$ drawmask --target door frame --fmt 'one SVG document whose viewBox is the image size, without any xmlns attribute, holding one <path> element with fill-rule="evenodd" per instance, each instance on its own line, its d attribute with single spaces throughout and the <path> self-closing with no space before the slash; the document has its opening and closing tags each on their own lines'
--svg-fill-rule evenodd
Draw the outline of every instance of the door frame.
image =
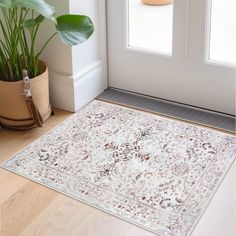
<svg viewBox="0 0 236 236">
<path fill-rule="evenodd" d="M 185 61 L 186 68 L 187 66 L 189 70 L 197 70 L 199 69 L 205 71 L 209 70 L 213 73 L 226 74 L 231 74 L 235 72 L 235 68 L 230 65 L 215 63 L 211 60 L 207 60 L 206 54 L 207 55 L 209 48 L 209 27 L 210 23 L 209 18 L 209 0 L 201 0 L 197 1 L 191 0 L 175 0 L 175 5 L 173 21 L 173 42 L 172 59 L 177 60 L 175 61 L 181 60 Z M 127 28 L 128 30 L 127 22 L 127 0 L 121 0 L 123 3 L 123 9 L 124 15 L 121 16 L 124 18 L 122 27 L 123 35 L 123 48 L 131 53 L 134 53 L 153 56 L 160 57 L 160 60 L 167 60 L 172 56 L 155 53 L 151 51 L 127 47 L 128 45 L 127 38 L 128 40 Z M 187 104 L 180 100 L 176 99 L 176 100 L 163 96 L 154 96 L 160 99 L 168 100 L 174 102 L 184 104 L 188 106 L 198 107 L 204 109 L 235 116 L 235 108 L 224 109 L 224 102 L 219 101 L 221 109 L 212 109 L 210 104 L 205 105 L 190 103 Z M 140 93 L 140 91 L 134 91 L 121 87 L 113 86 L 109 77 L 109 65 L 108 67 L 108 86 L 133 92 Z M 106 10 L 107 25 L 108 23 L 108 9 Z M 192 40 L 197 38 L 198 44 L 194 45 L 195 40 Z M 191 24 L 195 25 L 195 29 L 191 28 Z M 109 46 L 107 52 L 109 58 Z M 107 30 L 107 37 L 109 36 L 108 29 Z M 106 8 L 107 8 L 108 1 L 106 1 Z M 198 7 L 196 11 L 196 3 Z M 202 14 L 203 17 L 198 17 Z M 194 30 L 198 28 L 197 32 Z M 176 17 L 177 21 L 174 20 Z M 235 89 L 234 94 L 235 96 Z"/>
</svg>

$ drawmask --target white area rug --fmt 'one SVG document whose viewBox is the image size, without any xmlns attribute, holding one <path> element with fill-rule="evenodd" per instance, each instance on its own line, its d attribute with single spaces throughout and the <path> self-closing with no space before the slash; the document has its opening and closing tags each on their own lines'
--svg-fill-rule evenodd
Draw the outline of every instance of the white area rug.
<svg viewBox="0 0 236 236">
<path fill-rule="evenodd" d="M 140 226 L 162 236 L 184 236 L 190 234 L 236 156 L 236 137 L 230 135 L 151 114 L 99 101 L 93 101 L 79 112 L 73 115 L 53 130 L 37 140 L 1 166 L 6 169 L 42 184 L 102 210 Z"/>
</svg>

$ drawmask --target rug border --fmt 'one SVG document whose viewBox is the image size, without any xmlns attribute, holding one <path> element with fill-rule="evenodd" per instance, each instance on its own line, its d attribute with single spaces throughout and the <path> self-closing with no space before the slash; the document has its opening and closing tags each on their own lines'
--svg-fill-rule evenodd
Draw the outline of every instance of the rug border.
<svg viewBox="0 0 236 236">
<path fill-rule="evenodd" d="M 53 187 L 47 185 L 39 181 L 33 179 L 27 176 L 16 171 L 9 170 L 8 168 L 4 167 L 4 164 L 29 147 L 39 139 L 47 135 L 51 132 L 57 129 L 61 125 L 68 120 L 73 116 L 76 115 L 76 112 L 58 124 L 53 128 L 49 130 L 21 149 L 6 160 L 0 163 L 0 168 L 10 173 L 16 174 L 17 176 L 25 178 L 34 183 L 39 184 L 56 192 L 80 202 L 96 209 L 112 216 L 119 219 L 134 225 L 140 228 L 159 236 L 163 236 L 153 230 L 133 221 L 125 218 L 121 216 L 116 215 L 102 208 L 100 208 L 94 205 L 93 204 L 77 198 L 74 196 L 63 191 L 57 189 Z M 91 102 L 95 101 L 107 103 L 116 106 L 123 107 L 127 109 L 134 110 L 141 112 L 147 113 L 158 116 L 158 115 L 168 120 L 175 120 L 182 123 L 195 126 L 199 128 L 207 130 L 211 130 L 212 132 L 216 132 L 221 134 L 228 135 L 235 137 L 236 134 L 216 128 L 203 125 L 182 119 L 180 119 L 173 117 L 142 109 L 130 106 L 125 106 L 127 105 L 101 100 L 96 98 L 81 109 L 80 111 L 84 109 L 89 106 Z M 191 236 L 194 230 L 198 224 L 200 220 L 208 208 L 208 207 L 223 181 L 231 169 L 235 162 L 236 158 L 234 157 L 232 163 L 227 167 L 227 171 L 220 177 L 217 185 L 208 200 L 206 205 L 203 209 L 196 221 L 193 225 L 191 229 L 185 236 Z"/>
<path fill-rule="evenodd" d="M 214 190 L 210 196 L 208 201 L 207 202 L 206 207 L 204 207 L 202 211 L 199 215 L 199 216 L 196 220 L 195 224 L 194 224 L 189 232 L 186 236 L 191 236 L 195 229 L 198 224 L 206 211 L 209 207 L 209 206 L 213 199 L 215 195 L 219 189 L 224 180 L 232 168 L 234 164 L 236 159 L 235 160 L 235 156 L 234 158 L 230 165 L 226 168 L 227 170 L 220 178 L 218 183 Z"/>
<path fill-rule="evenodd" d="M 153 234 L 159 236 L 163 236 L 156 232 L 144 226 L 133 221 L 120 216 L 118 216 L 102 208 L 100 208 L 90 203 L 83 200 L 81 200 L 70 194 L 64 192 L 53 187 L 51 187 L 39 181 L 33 179 L 23 174 L 8 169 L 2 166 L 2 162 L 0 165 L 0 169 L 2 169 L 10 173 L 15 174 L 20 177 L 23 178 L 27 179 L 32 182 L 40 185 L 54 191 L 67 197 L 71 198 L 76 201 L 78 201 L 84 204 L 97 210 L 101 211 L 125 222 L 127 222 L 147 231 L 153 233 Z M 203 210 L 189 232 L 185 235 L 187 236 L 191 236 L 194 231 L 196 227 L 199 223 L 204 214 L 207 210 L 216 193 L 220 187 L 227 175 L 230 171 L 235 162 L 235 158 L 233 161 L 227 169 L 227 170 L 220 178 L 219 182 L 210 196 L 205 208 Z"/>
<path fill-rule="evenodd" d="M 194 121 L 182 118 L 177 117 L 175 116 L 169 115 L 159 112 L 152 111 L 144 108 L 138 108 L 135 106 L 113 101 L 109 101 L 101 98 L 94 99 L 102 102 L 124 107 L 142 112 L 160 116 L 171 120 L 176 120 L 182 123 L 186 123 L 195 126 L 211 130 L 221 132 L 219 133 L 224 133 L 228 135 L 231 135 L 236 136 L 236 132 L 235 132 L 225 129 L 209 125 L 205 125 L 198 122 L 194 122 Z"/>
<path fill-rule="evenodd" d="M 141 225 L 133 221 L 117 215 L 106 210 L 102 208 L 100 208 L 96 206 L 91 203 L 81 200 L 70 194 L 64 192 L 53 187 L 51 187 L 45 184 L 26 176 L 26 175 L 16 172 L 18 171 L 13 171 L 6 168 L 1 165 L 3 164 L 0 164 L 0 169 L 4 169 L 3 170 L 16 175 L 19 177 L 24 178 L 32 182 L 40 185 L 56 192 L 72 199 L 80 202 L 86 205 L 95 209 L 103 212 L 114 217 L 123 221 L 127 223 L 127 222 L 138 227 L 154 234 L 154 235 L 161 236 L 163 235 L 158 234 L 154 231 L 151 230 L 151 229 Z"/>
</svg>

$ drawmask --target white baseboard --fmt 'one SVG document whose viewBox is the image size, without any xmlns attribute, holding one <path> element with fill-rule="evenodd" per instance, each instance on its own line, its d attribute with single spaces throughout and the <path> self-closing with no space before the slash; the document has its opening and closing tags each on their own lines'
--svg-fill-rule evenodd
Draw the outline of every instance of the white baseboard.
<svg viewBox="0 0 236 236">
<path fill-rule="evenodd" d="M 86 68 L 77 75 L 75 76 L 65 75 L 54 72 L 50 72 L 50 96 L 51 102 L 53 107 L 61 109 L 72 112 L 75 112 L 87 104 L 99 95 L 105 90 L 107 85 L 102 62 L 99 61 Z"/>
<path fill-rule="evenodd" d="M 49 75 L 50 98 L 51 103 L 53 107 L 72 112 L 74 111 L 74 92 L 73 77 L 68 75 L 58 73 L 54 72 L 50 72 Z"/>
<path fill-rule="evenodd" d="M 97 97 L 99 95 L 106 89 L 106 81 L 104 81 L 105 77 L 104 76 L 103 65 L 101 61 L 99 61 L 95 63 L 88 67 L 78 75 L 77 76 L 75 80 L 74 92 L 75 98 L 75 111 L 79 110 L 81 108 Z"/>
</svg>

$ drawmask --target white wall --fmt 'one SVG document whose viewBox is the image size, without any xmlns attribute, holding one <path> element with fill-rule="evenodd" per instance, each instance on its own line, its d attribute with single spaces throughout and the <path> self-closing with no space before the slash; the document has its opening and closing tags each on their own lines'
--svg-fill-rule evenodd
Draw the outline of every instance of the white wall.
<svg viewBox="0 0 236 236">
<path fill-rule="evenodd" d="M 88 15 L 92 20 L 95 25 L 95 32 L 89 40 L 82 44 L 71 48 L 65 45 L 56 37 L 47 47 L 41 58 L 46 60 L 50 73 L 50 93 L 52 105 L 57 108 L 58 108 L 73 112 L 78 110 L 104 91 L 107 86 L 106 58 L 105 15 L 100 11 L 104 11 L 104 0 L 82 0 L 78 1 L 72 0 L 61 1 L 55 0 L 49 0 L 48 2 L 53 4 L 56 8 L 58 15 L 71 13 L 72 14 L 81 14 Z M 42 46 L 45 41 L 55 30 L 53 26 L 48 22 L 43 25 L 40 31 L 40 38 L 38 42 L 38 47 Z"/>
<path fill-rule="evenodd" d="M 95 26 L 95 31 L 92 37 L 87 41 L 80 45 L 73 47 L 72 52 L 73 78 L 75 82 L 74 93 L 75 91 L 75 110 L 79 109 L 93 99 L 107 88 L 107 84 L 106 51 L 106 34 L 105 29 L 106 25 L 105 12 L 105 0 L 79 0 L 81 1 L 70 0 L 70 13 L 73 14 L 88 15 L 92 20 Z"/>
<path fill-rule="evenodd" d="M 81 45 L 74 47 L 72 51 L 73 57 L 73 74 L 77 74 L 82 70 L 93 63 L 99 60 L 100 58 L 99 54 L 98 41 L 99 34 L 98 29 L 98 10 L 97 5 L 98 5 L 96 0 L 85 0 L 81 1 L 70 0 L 70 13 L 73 14 L 87 15 L 91 18 L 95 25 L 95 30 L 94 34 L 89 40 L 85 42 Z"/>
</svg>

